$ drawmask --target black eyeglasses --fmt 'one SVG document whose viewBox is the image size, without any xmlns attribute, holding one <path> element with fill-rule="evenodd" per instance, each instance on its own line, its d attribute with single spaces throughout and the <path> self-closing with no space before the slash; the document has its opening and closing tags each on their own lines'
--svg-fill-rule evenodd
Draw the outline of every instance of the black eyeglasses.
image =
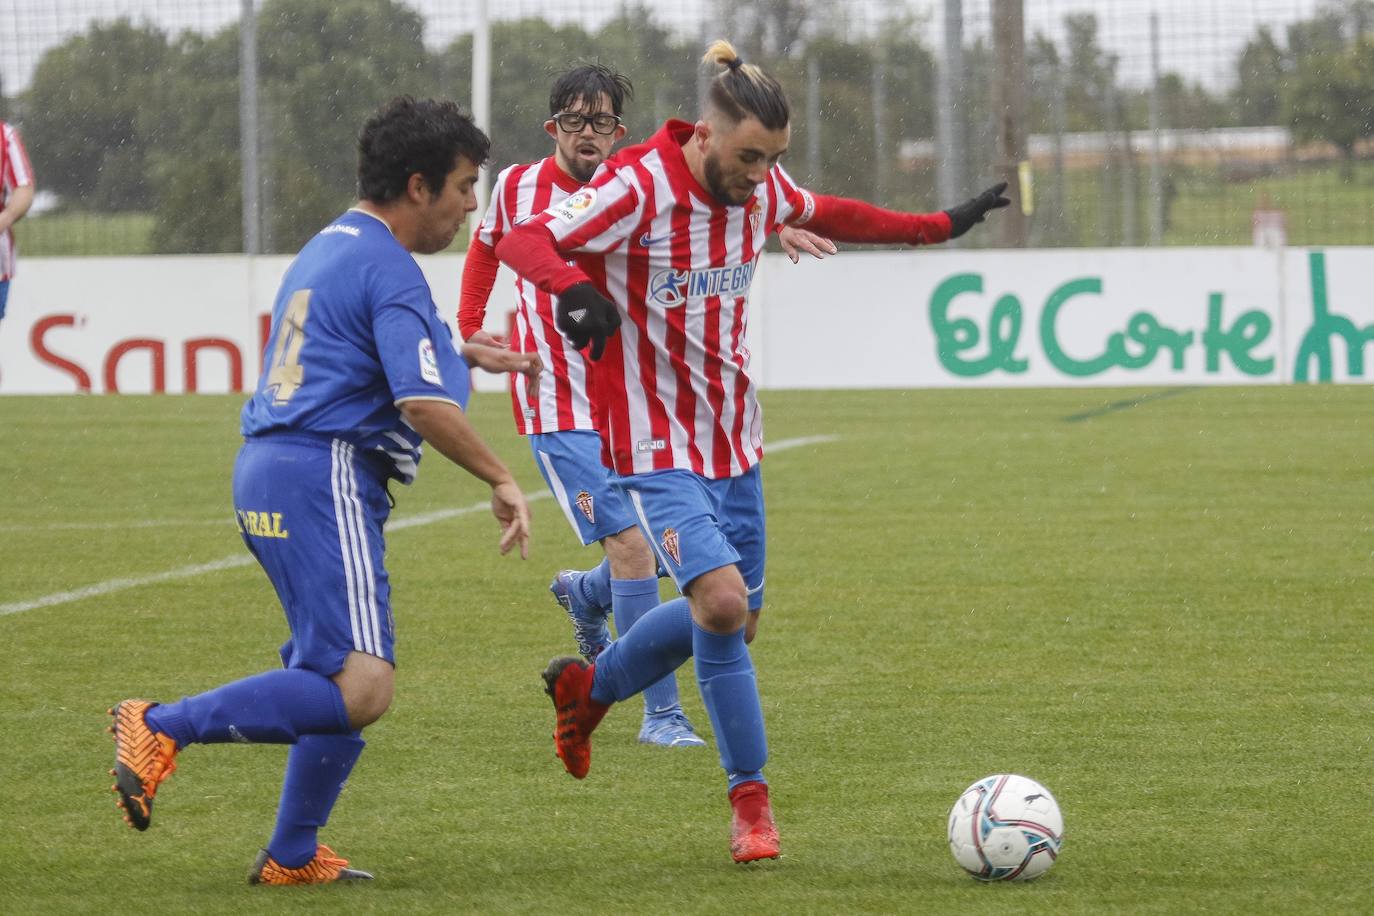
<svg viewBox="0 0 1374 916">
<path fill-rule="evenodd" d="M 589 122 L 594 132 L 598 134 L 607 135 L 613 133 L 621 123 L 620 117 L 604 112 L 591 115 L 565 111 L 556 114 L 551 117 L 564 132 L 575 133 L 582 131 Z"/>
</svg>

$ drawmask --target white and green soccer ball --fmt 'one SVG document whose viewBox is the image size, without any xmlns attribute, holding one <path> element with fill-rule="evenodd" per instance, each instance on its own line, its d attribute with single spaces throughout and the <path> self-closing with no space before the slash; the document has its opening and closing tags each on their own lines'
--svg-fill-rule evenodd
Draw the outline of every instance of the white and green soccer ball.
<svg viewBox="0 0 1374 916">
<path fill-rule="evenodd" d="M 1058 803 L 1044 786 L 1024 776 L 1005 774 L 985 777 L 972 784 L 959 797 L 949 815 L 948 836 L 951 851 L 958 864 L 974 877 L 983 881 L 1028 880 L 1044 874 L 1057 860 L 1063 841 L 1063 818 Z"/>
</svg>

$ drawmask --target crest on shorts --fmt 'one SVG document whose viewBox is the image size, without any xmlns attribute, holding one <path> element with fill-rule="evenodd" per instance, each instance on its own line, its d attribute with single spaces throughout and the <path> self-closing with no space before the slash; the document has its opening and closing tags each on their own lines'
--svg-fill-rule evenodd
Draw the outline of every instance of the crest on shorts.
<svg viewBox="0 0 1374 916">
<path fill-rule="evenodd" d="M 575 500 L 578 508 L 591 524 L 595 524 L 594 505 L 594 500 L 590 493 L 586 490 L 582 490 L 576 494 Z"/>
<path fill-rule="evenodd" d="M 680 546 L 678 532 L 673 528 L 668 528 L 664 530 L 662 542 L 663 549 L 671 558 L 677 566 L 681 566 Z"/>
</svg>

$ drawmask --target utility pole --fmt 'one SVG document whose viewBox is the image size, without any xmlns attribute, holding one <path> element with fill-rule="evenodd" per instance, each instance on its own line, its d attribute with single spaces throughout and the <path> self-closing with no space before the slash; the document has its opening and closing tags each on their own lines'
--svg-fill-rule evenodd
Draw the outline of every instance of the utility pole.
<svg viewBox="0 0 1374 916">
<path fill-rule="evenodd" d="M 241 207 L 241 225 L 243 254 L 256 255 L 262 252 L 261 233 L 259 155 L 258 106 L 256 20 L 253 0 L 242 0 L 240 30 L 240 82 L 239 105 L 240 109 Z"/>
<path fill-rule="evenodd" d="M 1007 193 L 1013 204 L 997 217 L 1001 243 L 1007 247 L 1026 247 L 1026 222 L 1021 192 L 1020 167 L 1027 159 L 1024 25 L 1023 0 L 992 0 L 994 61 L 999 65 L 993 80 L 992 106 L 996 124 L 996 170 L 998 179 L 1008 182 Z"/>
<path fill-rule="evenodd" d="M 943 53 L 937 72 L 936 102 L 936 139 L 937 201 L 956 201 L 971 192 L 966 178 L 962 89 L 964 82 L 964 72 L 962 52 L 962 11 L 961 0 L 943 0 Z"/>
<path fill-rule="evenodd" d="M 491 87 L 491 38 L 488 0 L 476 0 L 476 21 L 473 32 L 472 91 L 471 107 L 474 121 L 479 128 L 490 135 Z M 478 208 L 476 212 L 477 218 L 472 221 L 474 234 L 486 210 L 489 198 L 488 179 L 488 170 L 480 170 L 476 187 Z"/>
<path fill-rule="evenodd" d="M 1164 225 L 1164 197 L 1162 167 L 1162 105 L 1160 75 L 1159 20 L 1158 13 L 1151 13 L 1150 21 L 1151 92 L 1150 96 L 1149 115 L 1151 138 L 1151 156 L 1149 178 L 1151 202 L 1150 221 L 1150 244 L 1157 247 L 1162 245 Z"/>
</svg>

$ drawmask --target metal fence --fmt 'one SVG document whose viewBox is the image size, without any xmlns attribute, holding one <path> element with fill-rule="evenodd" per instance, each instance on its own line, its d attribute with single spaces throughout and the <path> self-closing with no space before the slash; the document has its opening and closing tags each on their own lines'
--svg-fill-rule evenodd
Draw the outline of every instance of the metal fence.
<svg viewBox="0 0 1374 916">
<path fill-rule="evenodd" d="M 931 210 L 954 203 L 1001 177 L 1012 179 L 1022 214 L 967 242 L 981 245 L 1102 246 L 1374 243 L 1374 34 L 1372 0 L 650 0 L 459 0 L 0 0 L 0 115 L 17 124 L 26 139 L 42 193 L 33 213 L 16 228 L 25 255 L 291 251 L 353 198 L 355 132 L 369 111 L 393 94 L 446 95 L 474 105 L 494 140 L 492 169 L 549 153 L 542 127 L 552 74 L 578 60 L 600 60 L 629 74 L 637 89 L 628 113 L 632 139 L 649 134 L 665 117 L 694 117 L 702 78 L 697 62 L 710 38 L 727 37 L 781 79 L 793 102 L 794 136 L 786 167 L 808 186 L 904 209 Z"/>
</svg>

